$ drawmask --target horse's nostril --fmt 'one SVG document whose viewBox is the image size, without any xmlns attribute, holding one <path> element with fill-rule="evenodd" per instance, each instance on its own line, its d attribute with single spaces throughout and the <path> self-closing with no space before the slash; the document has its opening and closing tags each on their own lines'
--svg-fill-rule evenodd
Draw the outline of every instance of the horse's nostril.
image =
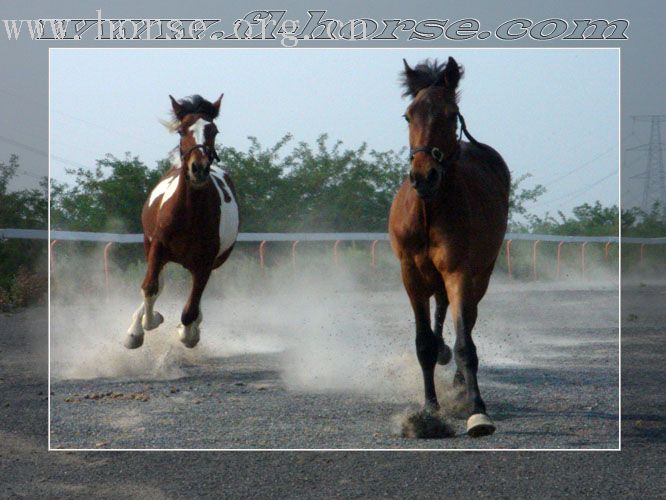
<svg viewBox="0 0 666 500">
<path fill-rule="evenodd" d="M 415 176 L 413 171 L 410 171 L 409 174 L 409 179 L 412 186 L 414 186 L 416 182 Z"/>
</svg>

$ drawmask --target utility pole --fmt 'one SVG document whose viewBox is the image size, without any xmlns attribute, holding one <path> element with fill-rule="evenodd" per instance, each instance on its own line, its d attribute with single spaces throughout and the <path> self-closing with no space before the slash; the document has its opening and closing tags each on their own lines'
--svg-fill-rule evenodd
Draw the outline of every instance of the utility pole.
<svg viewBox="0 0 666 500">
<path fill-rule="evenodd" d="M 650 210 L 655 202 L 660 202 L 662 207 L 666 207 L 666 174 L 664 166 L 663 152 L 666 146 L 661 140 L 661 123 L 666 121 L 666 115 L 637 115 L 632 116 L 634 123 L 639 122 L 650 122 L 650 138 L 648 143 L 627 149 L 627 151 L 647 151 L 647 162 L 645 171 L 631 178 L 640 178 L 645 180 L 641 208 L 646 212 Z"/>
</svg>

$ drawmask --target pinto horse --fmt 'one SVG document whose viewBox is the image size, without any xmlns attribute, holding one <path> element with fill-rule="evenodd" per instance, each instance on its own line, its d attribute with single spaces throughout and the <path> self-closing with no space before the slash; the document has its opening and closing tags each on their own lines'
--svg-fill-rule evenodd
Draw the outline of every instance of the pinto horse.
<svg viewBox="0 0 666 500">
<path fill-rule="evenodd" d="M 143 207 L 142 220 L 144 231 L 144 250 L 147 261 L 147 270 L 142 284 L 143 302 L 134 314 L 124 345 L 131 350 L 143 345 L 144 331 L 156 328 L 163 322 L 163 316 L 154 310 L 154 304 L 163 287 L 161 272 L 167 262 L 177 262 L 192 274 L 192 289 L 181 316 L 181 323 L 177 329 L 180 341 L 191 349 L 199 343 L 201 318 L 200 301 L 212 270 L 222 265 L 230 255 L 237 237 L 239 222 L 238 207 L 234 186 L 229 176 L 214 163 L 218 158 L 215 148 L 215 138 L 218 132 L 214 120 L 218 117 L 222 96 L 213 103 L 195 95 L 179 101 L 170 96 L 174 119 L 165 125 L 180 135 L 180 144 L 171 154 L 171 167 L 153 190 Z"/>
<path fill-rule="evenodd" d="M 492 148 L 475 140 L 468 132 L 458 106 L 457 87 L 463 71 L 452 57 L 446 64 L 426 61 L 411 68 L 404 59 L 403 83 L 406 90 L 403 95 L 412 98 L 404 116 L 408 123 L 411 167 L 408 179 L 402 184 L 393 201 L 389 219 L 389 230 L 392 249 L 400 262 L 403 282 L 415 315 L 417 356 L 422 370 L 427 411 L 439 409 L 434 382 L 435 364 L 448 364 L 452 357 L 451 349 L 444 342 L 442 333 L 447 307 L 451 306 L 455 335 L 454 355 L 457 367 L 453 385 L 458 389 L 469 435 L 475 437 L 491 434 L 496 428 L 486 412 L 477 381 L 478 359 L 472 333 L 477 317 L 478 305 L 485 293 L 506 231 L 509 205 L 510 173 L 502 157 Z M 430 298 L 434 295 L 436 304 L 434 328 L 430 325 Z M 469 142 L 461 141 L 463 131 Z M 456 135 L 459 121 L 462 133 Z"/>
</svg>

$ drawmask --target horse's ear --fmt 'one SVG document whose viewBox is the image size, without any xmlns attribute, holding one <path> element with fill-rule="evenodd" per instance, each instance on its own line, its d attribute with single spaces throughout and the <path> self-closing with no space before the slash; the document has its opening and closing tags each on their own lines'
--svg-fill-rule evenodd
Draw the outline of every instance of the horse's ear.
<svg viewBox="0 0 666 500">
<path fill-rule="evenodd" d="M 180 119 L 180 112 L 181 114 L 183 108 L 182 106 L 173 96 L 169 95 L 169 97 L 171 101 L 173 111 L 176 117 Z"/>
<path fill-rule="evenodd" d="M 449 57 L 447 64 L 444 70 L 440 79 L 441 84 L 447 88 L 454 91 L 457 87 L 460 79 L 462 75 L 462 68 L 458 64 L 453 57 Z"/>
<path fill-rule="evenodd" d="M 422 87 L 418 81 L 418 72 L 409 66 L 406 60 L 403 57 L 404 70 L 402 74 L 402 83 L 406 90 L 403 94 L 403 96 L 408 96 L 414 97 Z"/>
<path fill-rule="evenodd" d="M 219 113 L 219 111 L 222 99 L 223 99 L 224 94 L 222 93 L 218 99 L 213 103 L 213 107 L 215 108 L 215 116 L 216 118 Z"/>
</svg>

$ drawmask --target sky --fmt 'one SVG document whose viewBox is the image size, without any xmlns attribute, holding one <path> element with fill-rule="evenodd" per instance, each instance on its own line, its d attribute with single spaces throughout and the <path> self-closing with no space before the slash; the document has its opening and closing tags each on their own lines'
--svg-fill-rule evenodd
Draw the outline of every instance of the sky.
<svg viewBox="0 0 666 500">
<path fill-rule="evenodd" d="M 452 55 L 465 69 L 459 106 L 473 137 L 494 147 L 505 159 L 514 177 L 528 173 L 533 176 L 523 186 L 544 185 L 548 190 L 529 210 L 535 214 L 570 212 L 573 206 L 598 200 L 606 205 L 618 203 L 619 59 L 617 50 L 591 49 L 496 49 L 404 49 L 362 49 L 290 50 L 272 49 L 92 49 L 52 50 L 50 57 L 50 107 L 51 177 L 71 181 L 64 169 L 81 167 L 94 169 L 95 161 L 108 153 L 121 157 L 128 151 L 152 167 L 177 145 L 177 136 L 169 133 L 157 120 L 170 118 L 169 93 L 178 98 L 197 93 L 213 101 L 224 92 L 218 127 L 218 144 L 247 150 L 249 136 L 255 136 L 263 146 L 271 146 L 287 133 L 293 134 L 292 146 L 302 141 L 312 144 L 321 133 L 328 133 L 330 143 L 339 140 L 352 149 L 366 142 L 371 149 L 397 151 L 408 145 L 407 125 L 402 116 L 410 100 L 401 97 L 399 79 L 403 56 L 412 66 L 428 57 L 445 60 Z M 405 172 L 409 166 L 405 152 Z"/>
</svg>

